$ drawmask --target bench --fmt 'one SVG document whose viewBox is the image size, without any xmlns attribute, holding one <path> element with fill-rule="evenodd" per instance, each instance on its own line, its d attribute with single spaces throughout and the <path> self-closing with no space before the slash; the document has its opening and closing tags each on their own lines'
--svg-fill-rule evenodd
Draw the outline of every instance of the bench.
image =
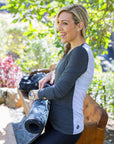
<svg viewBox="0 0 114 144">
<path fill-rule="evenodd" d="M 96 101 L 92 99 L 94 98 L 92 98 L 87 94 L 84 101 L 83 114 L 84 112 L 84 130 L 78 142 L 76 143 L 79 144 L 103 144 L 104 142 L 104 138 L 105 128 L 108 120 L 108 116 L 106 112 L 100 105 L 95 102 Z M 22 104 L 23 105 L 26 116 L 29 114 L 29 109 L 30 111 L 31 106 L 30 102 L 27 97 L 27 94 L 22 92 L 18 89 L 18 91 Z M 43 72 L 47 73 L 50 71 L 48 70 L 45 69 L 36 71 L 37 72 Z M 33 71 L 32 74 L 36 72 L 34 71 Z"/>
</svg>

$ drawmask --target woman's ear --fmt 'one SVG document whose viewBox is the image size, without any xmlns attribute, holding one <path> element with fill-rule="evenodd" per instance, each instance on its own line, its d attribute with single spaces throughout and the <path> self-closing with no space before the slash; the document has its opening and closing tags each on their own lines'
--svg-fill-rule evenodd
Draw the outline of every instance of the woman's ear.
<svg viewBox="0 0 114 144">
<path fill-rule="evenodd" d="M 82 30 L 84 25 L 83 22 L 81 22 L 77 24 L 77 28 L 79 32 L 80 31 Z"/>
</svg>

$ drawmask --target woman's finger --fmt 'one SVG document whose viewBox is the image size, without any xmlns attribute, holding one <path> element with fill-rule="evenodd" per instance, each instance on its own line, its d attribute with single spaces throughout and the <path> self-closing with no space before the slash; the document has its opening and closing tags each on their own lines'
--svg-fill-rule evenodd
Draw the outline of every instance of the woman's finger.
<svg viewBox="0 0 114 144">
<path fill-rule="evenodd" d="M 52 76 L 50 82 L 50 84 L 53 84 L 55 79 L 55 73 L 53 71 Z"/>
<path fill-rule="evenodd" d="M 42 89 L 44 86 L 46 82 L 46 79 L 44 78 L 40 80 L 39 83 L 39 89 Z"/>
</svg>

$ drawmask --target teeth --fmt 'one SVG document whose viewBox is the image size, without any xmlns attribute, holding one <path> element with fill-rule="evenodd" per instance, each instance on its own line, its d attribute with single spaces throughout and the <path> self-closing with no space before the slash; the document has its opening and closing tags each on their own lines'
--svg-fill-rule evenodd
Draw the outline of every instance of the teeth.
<svg viewBox="0 0 114 144">
<path fill-rule="evenodd" d="M 61 33 L 61 36 L 65 36 L 65 34 Z"/>
</svg>

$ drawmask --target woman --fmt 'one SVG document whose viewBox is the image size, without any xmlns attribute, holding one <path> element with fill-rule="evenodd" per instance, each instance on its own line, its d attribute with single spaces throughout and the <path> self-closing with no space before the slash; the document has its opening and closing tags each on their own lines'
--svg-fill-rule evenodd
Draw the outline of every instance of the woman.
<svg viewBox="0 0 114 144">
<path fill-rule="evenodd" d="M 86 42 L 85 38 L 86 36 L 86 32 L 88 24 L 88 15 L 86 9 L 82 5 L 74 4 L 62 8 L 58 13 L 56 19 L 56 24 L 59 31 L 60 32 L 61 42 L 66 44 L 66 46 L 63 57 L 58 64 L 55 69 L 55 70 L 46 75 L 44 78 L 39 81 L 39 91 L 34 91 L 35 99 L 41 99 L 45 98 L 51 100 L 51 108 L 48 122 L 47 123 L 45 133 L 35 140 L 32 144 L 75 144 L 80 137 L 83 131 L 84 127 L 83 104 L 88 88 L 93 76 L 94 66 L 94 58 L 91 49 Z M 53 85 L 47 88 L 43 88 L 44 84 L 49 81 Z"/>
</svg>

